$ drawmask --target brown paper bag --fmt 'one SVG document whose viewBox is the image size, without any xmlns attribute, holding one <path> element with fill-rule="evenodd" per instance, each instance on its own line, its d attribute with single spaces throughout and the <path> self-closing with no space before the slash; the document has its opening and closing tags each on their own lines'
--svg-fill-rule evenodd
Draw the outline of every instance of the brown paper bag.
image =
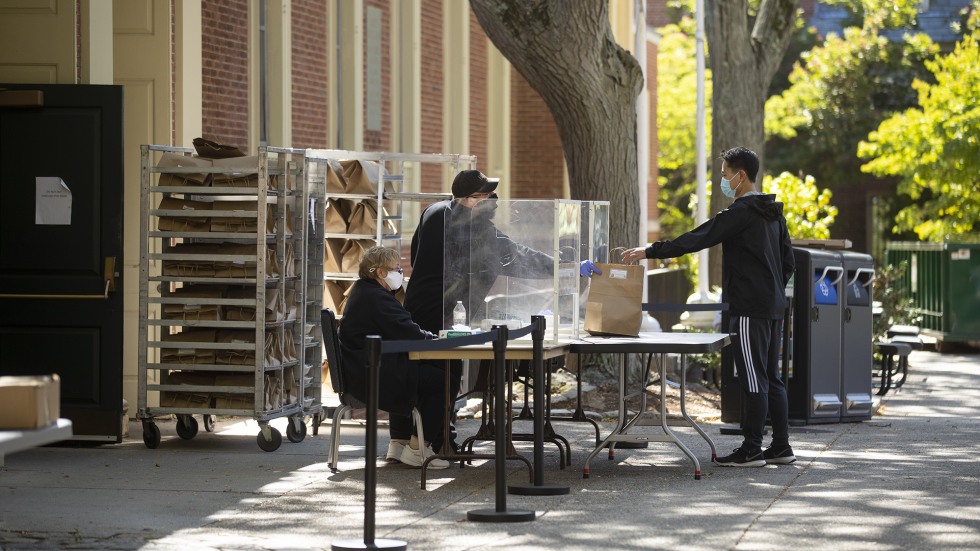
<svg viewBox="0 0 980 551">
<path fill-rule="evenodd" d="M 215 286 L 192 286 L 177 288 L 170 296 L 174 298 L 187 299 L 202 299 L 198 304 L 164 304 L 162 308 L 163 319 L 172 320 L 182 320 L 187 325 L 193 325 L 197 322 L 204 320 L 222 320 L 220 307 L 216 304 L 208 303 L 209 300 L 224 298 L 226 291 L 225 287 Z"/>
<path fill-rule="evenodd" d="M 203 244 L 180 243 L 170 248 L 166 253 L 176 255 L 186 255 L 187 258 L 179 260 L 163 260 L 162 273 L 165 276 L 190 277 L 215 277 L 215 263 L 212 256 L 220 251 L 220 247 L 215 245 Z"/>
<path fill-rule="evenodd" d="M 255 213 L 257 210 L 257 201 L 215 201 L 212 206 L 212 210 L 214 215 L 211 220 L 210 231 L 215 232 L 257 232 L 257 217 L 223 217 L 219 215 L 224 212 L 248 212 Z M 274 224 L 274 220 L 267 219 L 267 225 Z M 273 228 L 267 231 L 274 231 Z"/>
<path fill-rule="evenodd" d="M 353 234 L 375 235 L 377 230 L 377 221 L 378 213 L 375 201 L 366 201 L 359 202 L 354 206 L 348 219 L 348 233 Z M 397 233 L 396 229 L 390 220 L 385 220 L 382 227 L 383 235 L 393 235 Z"/>
<path fill-rule="evenodd" d="M 361 258 L 366 250 L 374 245 L 374 241 L 367 239 L 353 239 L 347 241 L 342 250 L 343 259 L 342 262 L 342 271 L 345 273 L 358 273 L 358 269 Z"/>
<path fill-rule="evenodd" d="M 373 195 L 377 193 L 378 172 L 378 167 L 377 163 L 370 161 L 341 161 L 340 163 L 344 170 L 343 175 L 346 181 L 346 193 L 353 194 L 369 194 Z"/>
<path fill-rule="evenodd" d="M 341 199 L 331 199 L 327 201 L 324 222 L 324 231 L 327 233 L 347 233 L 348 229 L 348 225 L 347 221 L 351 214 L 352 202 Z"/>
<path fill-rule="evenodd" d="M 329 273 L 339 273 L 343 272 L 343 250 L 346 244 L 346 240 L 341 238 L 327 238 L 325 241 L 324 272 Z"/>
<path fill-rule="evenodd" d="M 220 349 L 215 351 L 216 355 L 216 363 L 222 365 L 253 365 L 255 362 L 255 355 L 256 353 L 254 349 Z M 241 344 L 255 344 L 255 331 L 251 330 L 222 330 L 217 332 L 216 342 L 220 343 Z M 272 333 L 266 333 L 265 340 L 266 351 L 275 346 L 271 337 Z"/>
<path fill-rule="evenodd" d="M 325 165 L 326 193 L 346 193 L 347 183 L 344 176 L 344 167 L 338 161 L 332 160 L 328 160 Z"/>
<path fill-rule="evenodd" d="M 257 188 L 258 184 L 258 175 L 257 173 L 259 161 L 257 156 L 250 156 L 246 157 L 237 157 L 218 159 L 213 160 L 213 167 L 218 168 L 232 169 L 228 172 L 222 173 L 213 173 L 211 176 L 211 185 L 215 187 L 232 187 Z"/>
<path fill-rule="evenodd" d="M 638 336 L 642 313 L 641 309 L 643 285 L 644 267 L 639 265 L 595 263 L 602 273 L 595 275 L 590 279 L 584 324 L 584 330 L 593 335 L 611 335 Z"/>
<path fill-rule="evenodd" d="M 224 319 L 234 321 L 256 321 L 256 310 L 255 303 L 257 290 L 253 287 L 230 289 L 227 293 L 227 298 L 250 300 L 252 304 L 244 305 L 224 305 Z M 284 316 L 279 299 L 279 290 L 275 288 L 266 288 L 265 293 L 265 304 L 263 316 L 263 321 L 268 322 L 282 321 Z"/>
<path fill-rule="evenodd" d="M 160 173 L 158 183 L 159 186 L 203 186 L 207 185 L 208 179 L 206 173 Z M 206 167 L 211 167 L 213 162 L 209 159 L 205 159 L 198 157 L 193 157 L 180 154 L 167 152 L 162 155 L 156 167 L 165 168 Z"/>
<path fill-rule="evenodd" d="M 234 146 L 220 144 L 200 137 L 193 139 L 192 142 L 196 151 L 200 157 L 211 159 L 218 159 L 236 157 L 241 157 L 245 155 L 241 150 Z"/>
<path fill-rule="evenodd" d="M 199 213 L 211 211 L 211 203 L 181 199 L 167 196 L 162 198 L 157 208 L 161 210 L 179 211 L 183 214 L 194 215 L 192 216 L 169 216 L 161 215 L 158 220 L 158 230 L 163 231 L 186 232 L 205 232 L 209 230 L 210 218 L 206 216 L 200 216 Z"/>
<path fill-rule="evenodd" d="M 341 312 L 341 305 L 345 296 L 345 292 L 350 285 L 350 282 L 339 280 L 328 280 L 324 282 L 324 301 L 323 306 L 331 309 L 336 313 Z"/>
<path fill-rule="evenodd" d="M 292 243 L 286 243 L 284 253 L 284 265 L 282 268 L 285 270 L 280 272 L 284 277 L 296 277 L 297 273 L 296 270 L 296 266 L 294 248 Z"/>
<path fill-rule="evenodd" d="M 171 343 L 175 342 L 183 343 L 180 348 L 162 348 L 160 353 L 161 363 L 190 364 L 215 364 L 215 350 L 211 349 L 195 348 L 195 343 L 212 343 L 216 341 L 216 330 L 198 329 L 193 329 L 174 334 L 164 333 L 161 337 L 161 341 Z"/>
</svg>

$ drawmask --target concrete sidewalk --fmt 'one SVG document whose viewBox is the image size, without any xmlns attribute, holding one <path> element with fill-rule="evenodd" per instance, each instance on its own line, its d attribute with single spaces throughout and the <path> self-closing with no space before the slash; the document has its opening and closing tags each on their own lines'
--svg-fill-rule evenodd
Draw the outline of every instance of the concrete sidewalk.
<svg viewBox="0 0 980 551">
<path fill-rule="evenodd" d="M 690 461 L 672 444 L 652 443 L 644 450 L 617 450 L 614 462 L 600 454 L 591 464 L 591 479 L 581 479 L 582 464 L 593 443 L 591 424 L 558 423 L 555 430 L 572 440 L 573 466 L 559 471 L 556 447 L 546 444 L 545 482 L 569 486 L 569 495 L 549 497 L 507 496 L 507 509 L 535 510 L 537 520 L 507 525 L 467 522 L 466 512 L 495 507 L 493 464 L 479 461 L 471 468 L 430 471 L 427 491 L 419 490 L 419 470 L 379 464 L 376 538 L 403 539 L 413 549 L 807 549 L 980 549 L 980 360 L 980 356 L 914 352 L 909 380 L 900 391 L 888 393 L 874 419 L 859 423 L 792 427 L 790 437 L 798 458 L 796 464 L 747 469 L 711 466 L 709 446 L 688 428 L 678 432 L 702 461 L 703 479 L 695 482 Z M 286 440 L 278 451 L 266 454 L 255 445 L 256 423 L 229 418 L 218 423 L 217 433 L 202 433 L 189 442 L 177 438 L 173 422 L 160 422 L 164 440 L 156 451 L 145 448 L 138 422 L 123 444 L 94 447 L 44 447 L 9 455 L 0 477 L 0 549 L 135 549 L 158 550 L 219 549 L 327 549 L 336 541 L 363 539 L 363 429 L 343 428 L 340 473 L 332 474 L 326 466 L 329 426 L 295 445 Z M 722 454 L 740 444 L 740 437 L 720 435 L 718 425 L 705 426 Z M 529 474 L 518 462 L 509 462 L 508 482 L 527 483 Z M 465 420 L 459 430 L 471 435 L 479 421 Z M 530 445 L 519 442 L 517 449 L 530 458 Z M 378 448 L 386 450 L 387 438 L 383 433 Z"/>
</svg>

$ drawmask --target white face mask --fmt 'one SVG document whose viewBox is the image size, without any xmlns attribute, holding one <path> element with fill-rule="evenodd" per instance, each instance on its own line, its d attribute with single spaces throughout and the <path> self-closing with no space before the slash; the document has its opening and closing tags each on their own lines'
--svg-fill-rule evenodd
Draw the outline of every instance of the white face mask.
<svg viewBox="0 0 980 551">
<path fill-rule="evenodd" d="M 403 280 L 403 274 L 399 272 L 395 271 L 389 271 L 384 280 L 388 286 L 390 290 L 397 291 L 401 287 Z"/>
</svg>

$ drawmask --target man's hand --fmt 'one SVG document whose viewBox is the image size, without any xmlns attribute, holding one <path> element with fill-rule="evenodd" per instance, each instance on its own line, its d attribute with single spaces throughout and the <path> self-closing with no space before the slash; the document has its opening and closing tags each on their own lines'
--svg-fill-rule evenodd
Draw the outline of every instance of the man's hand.
<svg viewBox="0 0 980 551">
<path fill-rule="evenodd" d="M 589 277 L 591 278 L 593 274 L 603 274 L 595 265 L 591 260 L 583 260 L 580 264 L 580 276 L 585 277 Z"/>
<path fill-rule="evenodd" d="M 646 259 L 646 247 L 636 247 L 638 248 L 629 249 L 625 250 L 622 254 L 622 261 L 627 264 L 641 260 Z"/>
</svg>

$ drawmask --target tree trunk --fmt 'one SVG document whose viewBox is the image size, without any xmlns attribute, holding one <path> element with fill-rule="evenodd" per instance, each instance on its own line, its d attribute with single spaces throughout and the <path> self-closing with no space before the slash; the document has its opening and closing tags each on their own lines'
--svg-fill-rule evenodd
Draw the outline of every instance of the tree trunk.
<svg viewBox="0 0 980 551">
<path fill-rule="evenodd" d="M 770 83 L 787 48 L 794 29 L 798 0 L 763 0 L 754 22 L 750 21 L 747 0 L 705 0 L 705 31 L 710 55 L 708 59 L 712 73 L 712 147 L 710 152 L 711 174 L 720 175 L 721 168 L 720 153 L 735 146 L 744 146 L 756 152 L 760 158 L 760 171 L 756 178 L 757 189 L 762 183 L 764 158 L 764 108 Z M 712 192 L 709 207 L 709 217 L 727 207 L 732 202 L 720 192 L 719 177 L 711 177 Z M 710 285 L 721 285 L 721 247 L 713 247 L 709 254 L 710 276 Z"/>
<path fill-rule="evenodd" d="M 493 43 L 542 98 L 554 118 L 559 133 L 568 170 L 572 198 L 582 200 L 609 200 L 611 205 L 610 230 L 610 247 L 633 247 L 639 243 L 639 206 L 636 134 L 636 101 L 642 86 L 642 72 L 635 58 L 616 44 L 608 20 L 606 1 L 552 0 L 529 2 L 521 0 L 470 0 L 477 19 Z"/>
</svg>

